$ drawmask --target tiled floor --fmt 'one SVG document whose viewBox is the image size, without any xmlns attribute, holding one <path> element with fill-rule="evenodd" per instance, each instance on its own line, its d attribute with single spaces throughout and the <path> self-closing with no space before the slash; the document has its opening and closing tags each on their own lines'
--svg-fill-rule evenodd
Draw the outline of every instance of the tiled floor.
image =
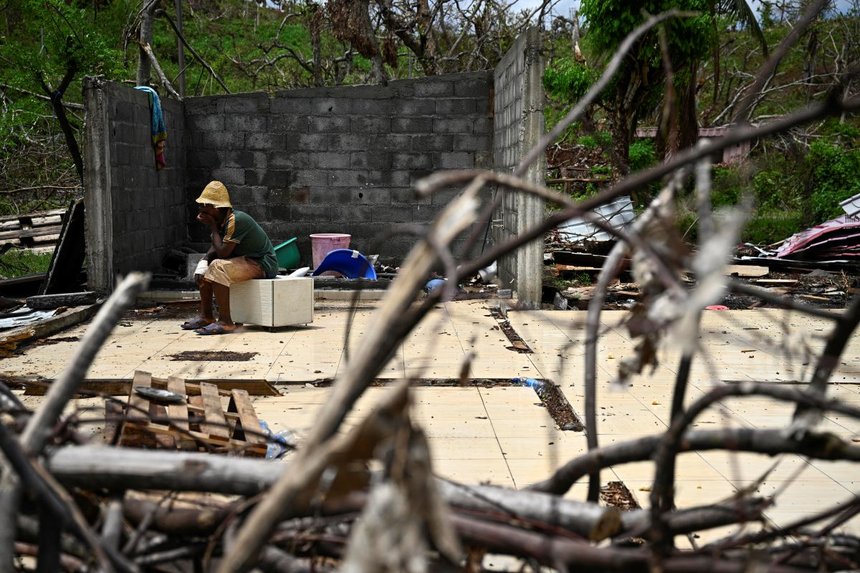
<svg viewBox="0 0 860 573">
<path fill-rule="evenodd" d="M 177 320 L 142 319 L 122 322 L 114 331 L 87 374 L 92 379 L 130 379 L 136 369 L 159 377 L 264 379 L 276 384 L 283 396 L 255 399 L 256 412 L 276 431 L 289 429 L 301 436 L 310 427 L 330 391 L 306 383 L 336 377 L 351 366 L 344 348 L 348 303 L 318 300 L 312 325 L 272 330 L 248 326 L 228 336 L 204 337 L 179 329 Z M 559 430 L 531 387 L 421 386 L 414 387 L 414 419 L 429 435 L 437 474 L 468 483 L 490 483 L 519 488 L 540 480 L 586 449 L 584 434 Z M 469 361 L 469 377 L 494 379 L 537 378 L 555 381 L 579 415 L 584 416 L 584 311 L 510 311 L 507 318 L 534 353 L 516 353 L 489 310 L 498 301 L 462 301 L 438 306 L 410 335 L 407 341 L 380 370 L 379 378 L 458 379 Z M 703 352 L 694 361 L 686 403 L 690 404 L 719 384 L 750 380 L 784 384 L 807 380 L 830 327 L 826 321 L 773 310 L 704 312 L 699 344 Z M 678 346 L 668 334 L 658 354 L 660 366 L 634 379 L 630 388 L 618 388 L 612 381 L 621 360 L 630 355 L 635 344 L 623 324 L 625 312 L 603 312 L 598 350 L 598 440 L 605 445 L 666 430 L 679 357 Z M 802 459 L 797 456 L 783 456 L 756 490 L 762 495 L 776 494 L 774 506 L 766 514 L 779 525 L 802 514 L 844 501 L 859 492 L 856 464 Z M 680 508 L 724 499 L 756 482 L 777 460 L 764 456 L 713 451 L 682 454 L 677 465 L 677 501 Z M 693 425 L 698 429 L 731 427 L 782 428 L 791 417 L 792 406 L 761 398 L 735 398 L 704 412 Z M 0 361 L 0 374 L 58 376 L 75 353 L 76 341 L 88 328 L 87 323 L 53 336 L 56 343 L 33 345 L 18 355 Z M 854 337 L 833 379 L 830 394 L 860 407 L 860 340 Z M 623 480 L 642 506 L 646 506 L 655 468 L 650 462 L 636 462 L 602 472 L 603 481 Z M 257 353 L 248 361 L 178 361 L 175 355 L 192 349 Z M 850 442 L 860 442 L 860 421 L 832 413 L 819 426 Z M 363 333 L 374 326 L 374 303 L 363 303 L 353 318 L 349 346 L 353 353 Z M 370 388 L 346 422 L 351 425 L 371 408 L 384 388 Z M 587 485 L 578 482 L 567 495 L 582 499 Z M 843 527 L 860 534 L 860 517 Z"/>
</svg>

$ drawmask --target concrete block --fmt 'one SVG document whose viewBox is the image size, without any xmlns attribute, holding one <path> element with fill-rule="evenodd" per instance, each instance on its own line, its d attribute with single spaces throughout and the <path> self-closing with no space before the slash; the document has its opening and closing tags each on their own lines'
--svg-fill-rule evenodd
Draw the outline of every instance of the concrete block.
<svg viewBox="0 0 860 573">
<path fill-rule="evenodd" d="M 452 96 L 454 92 L 454 81 L 434 78 L 417 81 L 414 86 L 414 92 L 416 97 L 432 97 L 436 98 L 441 97 Z"/>
<path fill-rule="evenodd" d="M 437 115 L 454 115 L 475 113 L 477 109 L 477 100 L 470 98 L 459 98 L 455 99 L 440 99 L 436 101 L 436 111 Z"/>
<path fill-rule="evenodd" d="M 434 151 L 452 151 L 454 144 L 454 137 L 449 134 L 422 134 L 412 136 L 410 144 L 410 150 L 419 152 Z"/>
<path fill-rule="evenodd" d="M 226 114 L 230 114 L 265 113 L 269 111 L 269 98 L 267 94 L 263 93 L 257 94 L 243 94 L 231 95 L 222 97 L 220 101 L 221 107 L 219 111 Z"/>
<path fill-rule="evenodd" d="M 433 132 L 438 133 L 458 133 L 469 134 L 473 133 L 473 122 L 471 119 L 461 118 L 443 118 L 441 119 L 436 119 L 433 123 Z"/>
<path fill-rule="evenodd" d="M 270 115 L 268 118 L 268 131 L 272 133 L 286 133 L 290 134 L 297 133 L 309 133 L 309 116 L 305 115 L 281 114 L 277 115 Z"/>
<path fill-rule="evenodd" d="M 397 117 L 392 119 L 391 124 L 391 129 L 393 133 L 412 133 L 416 134 L 425 133 L 432 133 L 434 130 L 434 121 L 432 117 Z"/>
<path fill-rule="evenodd" d="M 387 133 L 391 128 L 391 120 L 389 116 L 375 116 L 371 117 L 363 116 L 353 116 L 350 120 L 349 130 L 356 133 Z"/>
<path fill-rule="evenodd" d="M 306 116 L 311 113 L 311 98 L 297 94 L 289 95 L 292 92 L 279 92 L 270 102 L 270 112 L 276 114 L 287 114 L 296 117 L 301 117 Z M 306 90 L 296 90 L 300 92 Z"/>
<path fill-rule="evenodd" d="M 311 103 L 311 113 L 315 115 L 321 115 L 330 114 L 339 115 L 351 113 L 351 99 L 345 98 L 314 98 Z"/>
<path fill-rule="evenodd" d="M 394 102 L 394 114 L 397 116 L 421 116 L 434 115 L 436 112 L 436 102 L 431 99 L 407 99 Z"/>
<path fill-rule="evenodd" d="M 379 151 L 401 151 L 406 149 L 410 149 L 411 140 L 412 136 L 407 134 L 394 134 L 390 133 L 385 135 L 371 136 L 369 143 L 369 148 Z"/>
<path fill-rule="evenodd" d="M 404 169 L 408 170 L 417 169 L 432 169 L 433 165 L 432 156 L 425 153 L 395 153 L 392 157 L 392 169 Z"/>
<path fill-rule="evenodd" d="M 474 166 L 474 158 L 473 154 L 465 152 L 452 152 L 448 153 L 443 153 L 439 154 L 439 160 L 437 164 L 437 168 L 448 169 L 467 169 Z"/>
<path fill-rule="evenodd" d="M 299 134 L 299 135 L 291 137 L 286 141 L 286 150 L 295 150 L 311 152 L 314 151 L 326 151 L 337 148 L 332 145 L 336 142 L 328 135 L 324 134 Z"/>
<path fill-rule="evenodd" d="M 267 129 L 267 118 L 263 115 L 233 114 L 235 115 L 228 115 L 225 119 L 225 128 L 229 131 L 238 131 L 258 133 L 263 132 Z"/>
<path fill-rule="evenodd" d="M 304 164 L 305 166 L 327 169 L 346 169 L 351 167 L 351 156 L 356 154 L 354 153 L 330 152 L 321 152 L 308 157 Z"/>
<path fill-rule="evenodd" d="M 355 99 L 352 103 L 351 108 L 353 116 L 390 116 L 395 108 L 395 102 L 390 99 Z"/>
<path fill-rule="evenodd" d="M 350 129 L 350 118 L 347 116 L 313 116 L 309 118 L 309 131 L 312 133 L 348 133 Z"/>
<path fill-rule="evenodd" d="M 392 155 L 388 152 L 376 152 L 369 150 L 366 152 L 353 152 L 348 155 L 348 165 L 346 167 L 357 169 L 367 168 L 368 169 L 390 169 L 392 162 Z M 334 154 L 340 157 L 344 154 Z"/>
<path fill-rule="evenodd" d="M 286 140 L 284 134 L 263 133 L 247 133 L 245 139 L 245 149 L 254 150 L 272 151 L 286 148 Z"/>
</svg>

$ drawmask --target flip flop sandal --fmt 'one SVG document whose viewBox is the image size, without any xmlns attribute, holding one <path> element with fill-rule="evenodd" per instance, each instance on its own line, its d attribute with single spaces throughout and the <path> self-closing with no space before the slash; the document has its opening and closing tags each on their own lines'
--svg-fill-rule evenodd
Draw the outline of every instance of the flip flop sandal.
<svg viewBox="0 0 860 573">
<path fill-rule="evenodd" d="M 212 323 L 207 326 L 194 330 L 199 335 L 219 335 L 228 333 L 229 331 L 225 330 L 224 327 L 216 322 L 217 323 Z"/>
<path fill-rule="evenodd" d="M 195 318 L 195 319 L 184 322 L 181 326 L 182 329 L 187 330 L 195 330 L 199 329 L 204 328 L 212 323 L 202 318 Z"/>
</svg>

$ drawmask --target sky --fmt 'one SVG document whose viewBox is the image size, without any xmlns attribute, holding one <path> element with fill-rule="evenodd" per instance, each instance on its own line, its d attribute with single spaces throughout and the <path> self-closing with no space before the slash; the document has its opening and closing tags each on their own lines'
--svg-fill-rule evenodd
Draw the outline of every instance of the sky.
<svg viewBox="0 0 860 573">
<path fill-rule="evenodd" d="M 552 14 L 562 15 L 566 17 L 570 15 L 570 9 L 579 6 L 579 0 L 558 0 L 555 4 L 552 10 Z M 524 9 L 533 9 L 540 6 L 542 0 L 507 0 L 511 3 L 516 2 L 515 8 Z M 835 5 L 838 10 L 842 11 L 847 10 L 851 2 L 848 0 L 836 0 Z M 754 12 L 758 14 L 760 10 L 760 2 L 757 0 L 748 0 Z"/>
</svg>

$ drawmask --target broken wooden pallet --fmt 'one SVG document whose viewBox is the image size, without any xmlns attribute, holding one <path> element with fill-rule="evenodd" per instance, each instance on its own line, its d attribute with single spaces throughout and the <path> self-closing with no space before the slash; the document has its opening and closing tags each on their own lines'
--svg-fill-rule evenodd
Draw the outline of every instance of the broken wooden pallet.
<svg viewBox="0 0 860 573">
<path fill-rule="evenodd" d="M 28 248 L 54 246 L 59 238 L 62 227 L 62 220 L 67 210 L 56 210 L 0 217 L 0 244 L 10 243 L 14 246 Z"/>
<path fill-rule="evenodd" d="M 216 385 L 204 382 L 197 384 L 172 376 L 166 380 L 154 378 L 148 372 L 136 371 L 130 391 L 128 404 L 118 417 L 106 408 L 110 426 L 105 435 L 111 438 L 118 427 L 120 446 L 148 448 L 158 448 L 264 457 L 267 449 L 267 440 L 263 432 L 247 391 L 241 389 L 219 390 Z M 147 397 L 137 391 L 138 387 L 167 391 L 185 399 L 175 403 Z M 222 405 L 222 397 L 229 397 L 226 412 Z"/>
</svg>

